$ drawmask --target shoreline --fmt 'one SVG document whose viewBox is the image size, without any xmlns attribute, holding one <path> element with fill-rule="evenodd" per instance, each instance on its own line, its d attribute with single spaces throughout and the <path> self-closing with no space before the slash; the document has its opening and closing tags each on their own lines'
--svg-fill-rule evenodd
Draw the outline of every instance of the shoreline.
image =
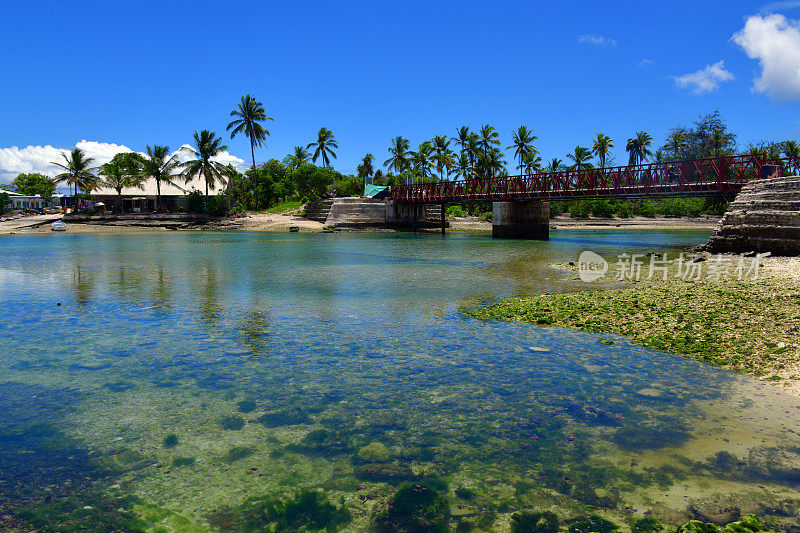
<svg viewBox="0 0 800 533">
<path fill-rule="evenodd" d="M 796 397 L 800 395 L 800 257 L 769 257 L 763 260 L 758 278 L 753 280 L 687 281 L 670 275 L 667 281 L 635 282 L 629 287 L 611 288 L 589 283 L 587 290 L 568 293 L 535 295 L 531 297 L 506 299 L 469 314 L 480 319 L 531 323 L 543 327 L 561 327 L 598 334 L 620 335 L 635 344 L 705 363 L 758 379 Z M 572 273 L 571 279 L 578 279 L 576 266 L 553 265 Z"/>
<path fill-rule="evenodd" d="M 290 227 L 296 227 L 302 232 L 321 232 L 326 229 L 324 224 L 296 215 L 286 214 L 250 213 L 244 217 L 215 219 L 205 224 L 183 224 L 167 221 L 160 225 L 158 219 L 144 223 L 137 221 L 120 221 L 100 223 L 67 221 L 67 233 L 114 233 L 119 234 L 149 232 L 213 230 L 242 231 L 288 232 Z M 709 216 L 672 218 L 666 217 L 647 218 L 643 217 L 633 217 L 628 219 L 591 217 L 584 219 L 559 216 L 550 220 L 550 230 L 570 229 L 583 230 L 599 229 L 672 230 L 706 230 L 711 231 L 717 227 L 720 218 Z M 0 234 L 10 234 L 51 233 L 49 224 L 61 217 L 52 215 L 36 215 L 13 220 L 0 222 Z M 474 217 L 457 217 L 448 219 L 449 225 L 448 231 L 467 232 L 491 232 L 493 223 Z M 334 229 L 334 231 L 379 232 L 397 231 L 385 228 L 371 228 L 355 229 Z"/>
</svg>

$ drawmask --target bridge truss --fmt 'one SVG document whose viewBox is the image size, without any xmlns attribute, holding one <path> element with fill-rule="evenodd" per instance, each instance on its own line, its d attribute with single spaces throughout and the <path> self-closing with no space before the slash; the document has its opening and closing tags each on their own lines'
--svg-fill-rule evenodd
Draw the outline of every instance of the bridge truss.
<svg viewBox="0 0 800 533">
<path fill-rule="evenodd" d="M 623 166 L 562 171 L 431 183 L 391 186 L 391 196 L 396 202 L 411 203 L 444 203 L 482 200 L 503 201 L 533 199 L 616 198 L 701 195 L 734 195 L 749 181 L 760 178 L 764 165 L 776 165 L 779 177 L 788 171 L 797 172 L 800 167 L 800 158 L 769 159 L 760 155 L 743 155 Z"/>
</svg>

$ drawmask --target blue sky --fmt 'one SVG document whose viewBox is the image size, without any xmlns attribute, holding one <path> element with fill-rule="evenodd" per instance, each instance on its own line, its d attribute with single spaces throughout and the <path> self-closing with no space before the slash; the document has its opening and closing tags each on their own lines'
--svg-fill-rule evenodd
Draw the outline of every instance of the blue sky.
<svg viewBox="0 0 800 533">
<path fill-rule="evenodd" d="M 535 131 L 543 158 L 560 157 L 601 130 L 615 139 L 617 161 L 623 161 L 625 140 L 639 130 L 649 131 L 660 145 L 668 129 L 718 107 L 744 146 L 750 140 L 800 138 L 800 31 L 800 0 L 772 4 L 729 1 L 613 2 L 491 2 L 466 0 L 458 2 L 200 2 L 3 2 L 0 6 L 0 44 L 6 76 L 0 86 L 0 180 L 23 169 L 38 170 L 51 154 L 43 146 L 68 149 L 83 140 L 95 142 L 102 158 L 109 142 L 142 152 L 147 144 L 166 144 L 175 148 L 190 141 L 193 131 L 205 128 L 224 134 L 232 155 L 249 161 L 249 145 L 245 138 L 230 139 L 224 131 L 231 111 L 245 92 L 258 97 L 274 120 L 267 146 L 256 151 L 256 159 L 283 158 L 295 146 L 313 141 L 320 126 L 332 129 L 339 142 L 337 169 L 352 173 L 362 155 L 371 151 L 382 164 L 392 137 L 403 134 L 414 145 L 437 134 L 453 135 L 459 125 L 494 124 L 508 146 L 511 130 L 523 123 Z M 775 43 L 763 23 L 769 13 L 782 13 Z M 745 46 L 731 39 L 751 21 L 762 24 L 748 33 Z M 698 72 L 681 87 L 675 78 Z M 764 76 L 759 90 L 754 90 L 754 80 Z"/>
</svg>

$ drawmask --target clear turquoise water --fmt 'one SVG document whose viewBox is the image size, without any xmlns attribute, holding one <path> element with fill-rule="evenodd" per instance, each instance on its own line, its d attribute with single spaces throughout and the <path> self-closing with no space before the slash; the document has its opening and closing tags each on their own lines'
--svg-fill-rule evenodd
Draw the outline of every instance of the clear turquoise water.
<svg viewBox="0 0 800 533">
<path fill-rule="evenodd" d="M 622 252 L 676 250 L 705 240 L 706 234 L 687 232 L 556 231 L 549 242 L 497 241 L 482 235 L 425 236 L 380 234 L 161 233 L 126 235 L 17 235 L 0 237 L 0 323 L 4 356 L 0 362 L 0 409 L 8 415 L 0 425 L 0 470 L 9 474 L 0 484 L 0 524 L 37 523 L 53 528 L 69 520 L 93 520 L 110 530 L 136 515 L 171 530 L 244 529 L 239 505 L 248 498 L 291 494 L 300 489 L 321 489 L 332 502 L 344 502 L 352 517 L 344 529 L 365 530 L 402 483 L 430 483 L 446 497 L 453 514 L 451 527 L 503 530 L 513 512 L 552 509 L 564 523 L 596 513 L 623 525 L 650 515 L 668 524 L 725 509 L 718 496 L 732 493 L 780 527 L 793 520 L 776 511 L 782 501 L 797 501 L 798 472 L 791 471 L 800 403 L 767 387 L 713 368 L 630 345 L 623 338 L 606 347 L 596 335 L 516 324 L 479 322 L 459 312 L 506 297 L 585 288 L 549 265 L 573 261 L 586 248 L 611 257 Z M 178 437 L 176 446 L 163 443 L 170 433 Z"/>
</svg>

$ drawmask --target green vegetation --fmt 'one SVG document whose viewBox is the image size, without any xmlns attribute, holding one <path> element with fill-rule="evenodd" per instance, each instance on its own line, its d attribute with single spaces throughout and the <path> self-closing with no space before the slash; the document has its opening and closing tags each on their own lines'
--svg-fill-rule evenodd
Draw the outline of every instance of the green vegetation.
<svg viewBox="0 0 800 533">
<path fill-rule="evenodd" d="M 11 197 L 7 192 L 0 190 L 0 212 L 3 212 L 11 202 Z"/>
<path fill-rule="evenodd" d="M 427 484 L 408 484 L 401 487 L 390 501 L 383 505 L 376 506 L 372 522 L 374 530 L 380 532 L 442 532 L 447 531 L 450 517 L 449 505 L 446 499 L 431 486 Z"/>
<path fill-rule="evenodd" d="M 537 513 L 524 512 L 513 514 L 511 518 L 511 529 L 512 533 L 557 533 L 559 530 L 559 521 L 557 515 L 551 512 Z"/>
<path fill-rule="evenodd" d="M 796 335 L 800 328 L 800 287 L 762 277 L 758 282 L 679 282 L 610 290 L 581 292 L 508 299 L 474 313 L 479 318 L 518 321 L 547 326 L 561 326 L 598 333 L 615 333 L 630 337 L 637 343 L 656 349 L 696 359 L 725 368 L 759 377 L 772 377 L 776 371 L 795 366 L 800 359 L 800 349 L 796 345 Z"/>
<path fill-rule="evenodd" d="M 172 467 L 175 468 L 185 466 L 190 466 L 195 464 L 196 460 L 194 457 L 175 457 L 172 463 Z"/>
<path fill-rule="evenodd" d="M 55 185 L 54 180 L 41 174 L 33 173 L 26 174 L 21 172 L 14 180 L 11 184 L 10 190 L 21 194 L 34 196 L 39 195 L 46 203 L 50 200 L 55 189 Z M 0 210 L 11 201 L 4 202 L 0 201 Z"/>
<path fill-rule="evenodd" d="M 256 409 L 257 405 L 253 400 L 244 400 L 237 403 L 237 411 L 244 413 L 250 413 Z"/>
<path fill-rule="evenodd" d="M 585 218 L 591 215 L 597 217 L 609 217 L 629 218 L 635 216 L 651 217 L 660 216 L 676 217 L 695 216 L 706 214 L 722 216 L 727 208 L 728 202 L 716 197 L 677 197 L 651 200 L 633 199 L 554 200 L 550 202 L 550 212 L 553 217 L 566 213 L 575 218 Z"/>
<path fill-rule="evenodd" d="M 342 501 L 338 506 L 328 500 L 323 492 L 305 490 L 288 497 L 267 496 L 247 499 L 239 508 L 224 508 L 209 514 L 209 522 L 218 529 L 241 531 L 272 531 L 277 532 L 300 531 L 336 531 L 351 521 L 352 516 Z"/>
<path fill-rule="evenodd" d="M 93 190 L 98 185 L 98 179 L 95 173 L 96 168 L 91 165 L 96 161 L 92 158 L 87 156 L 80 148 L 76 148 L 71 151 L 69 156 L 62 154 L 64 161 L 50 162 L 64 171 L 55 177 L 55 183 L 66 182 L 70 187 L 74 187 L 76 195 L 81 189 L 87 192 Z"/>
<path fill-rule="evenodd" d="M 219 423 L 222 428 L 226 430 L 241 430 L 245 424 L 245 420 L 241 416 L 235 415 L 225 417 L 220 420 Z"/>
<path fill-rule="evenodd" d="M 618 530 L 620 528 L 613 523 L 598 516 L 593 516 L 589 518 L 577 521 L 569 526 L 569 533 L 612 533 Z"/>
<path fill-rule="evenodd" d="M 163 442 L 163 446 L 166 448 L 172 448 L 178 445 L 179 441 L 178 436 L 174 433 L 170 433 L 164 437 Z"/>
<path fill-rule="evenodd" d="M 249 456 L 253 454 L 255 450 L 251 447 L 242 446 L 238 446 L 230 449 L 222 458 L 223 461 L 230 463 L 240 460 Z"/>
</svg>

